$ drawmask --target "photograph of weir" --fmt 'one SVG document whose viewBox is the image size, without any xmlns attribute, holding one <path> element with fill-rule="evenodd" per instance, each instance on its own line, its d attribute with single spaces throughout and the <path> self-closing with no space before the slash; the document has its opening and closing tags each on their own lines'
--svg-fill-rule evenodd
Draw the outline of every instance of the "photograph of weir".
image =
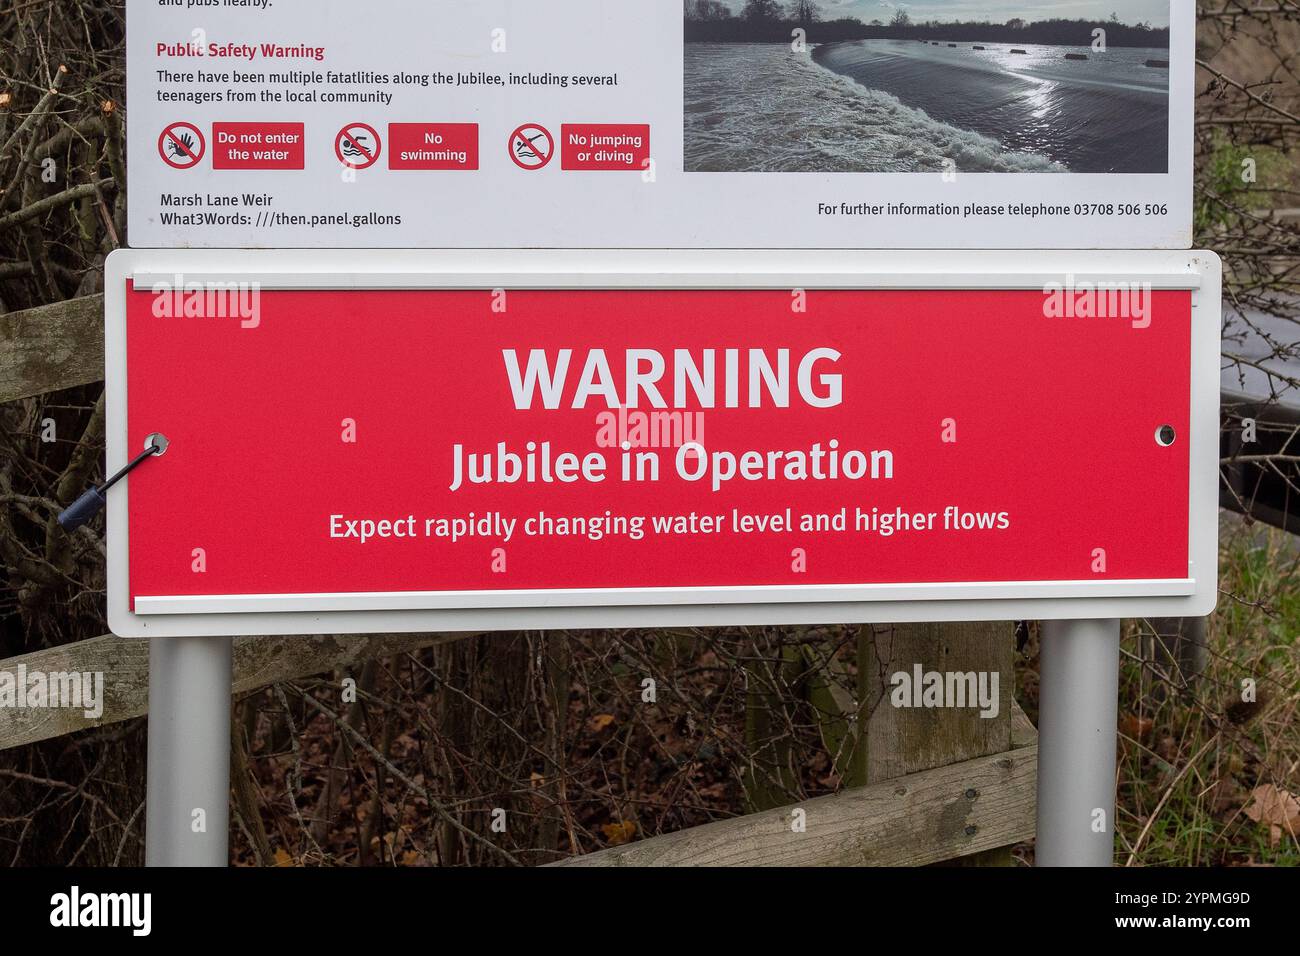
<svg viewBox="0 0 1300 956">
<path fill-rule="evenodd" d="M 1011 5 L 994 0 L 928 0 L 905 5 L 872 0 L 729 0 L 685 0 L 684 144 L 686 172 L 912 172 L 1160 174 L 1168 172 L 1170 41 L 1168 0 L 1135 0 L 1115 13 L 1112 0 L 1051 0 Z"/>
</svg>

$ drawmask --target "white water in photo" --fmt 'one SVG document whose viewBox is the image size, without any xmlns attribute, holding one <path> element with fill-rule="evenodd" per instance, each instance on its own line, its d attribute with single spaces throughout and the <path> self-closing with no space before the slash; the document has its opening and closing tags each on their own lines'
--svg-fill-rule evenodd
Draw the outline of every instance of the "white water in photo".
<svg viewBox="0 0 1300 956">
<path fill-rule="evenodd" d="M 1100 52 L 1087 47 L 1049 46 L 1028 44 L 920 42 L 913 40 L 863 40 L 827 44 L 814 49 L 814 62 L 863 85 L 895 96 L 934 119 L 993 138 L 1008 150 L 1045 156 L 1077 173 L 1164 173 L 1168 164 L 1168 81 L 1168 50 L 1152 48 L 1110 48 Z"/>
<path fill-rule="evenodd" d="M 1099 108 L 1114 109 L 1115 96 L 1157 101 L 1163 118 L 1166 76 L 1143 72 L 1132 50 L 1121 56 L 1126 69 L 1110 78 L 1096 66 L 1064 59 L 1064 49 L 1039 48 L 1008 66 L 1001 65 L 1011 54 L 978 51 L 959 66 L 939 62 L 946 52 L 908 41 L 856 41 L 829 45 L 812 55 L 795 53 L 787 45 L 688 43 L 685 50 L 685 167 L 687 171 L 941 172 L 950 158 L 961 172 L 1069 172 L 1074 166 L 1064 159 L 1083 150 L 1070 147 L 1091 135 L 1085 124 L 1060 113 L 1049 95 L 1068 96 L 1073 110 L 1093 91 Z M 892 90 L 870 88 L 848 74 L 864 76 L 875 70 Z M 953 121 L 962 115 L 983 128 L 964 128 Z M 947 118 L 937 118 L 946 100 L 954 101 Z M 909 99 L 926 101 L 931 111 L 907 104 Z M 966 91 L 963 97 L 950 96 L 952 86 Z M 1022 86 L 1039 98 L 1025 100 Z M 1164 164 L 1163 150 L 1153 163 Z"/>
</svg>

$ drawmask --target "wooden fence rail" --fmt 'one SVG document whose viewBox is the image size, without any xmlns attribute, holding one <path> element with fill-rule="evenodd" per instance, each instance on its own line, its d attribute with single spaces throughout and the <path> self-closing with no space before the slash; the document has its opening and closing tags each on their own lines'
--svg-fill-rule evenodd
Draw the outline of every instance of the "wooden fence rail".
<svg viewBox="0 0 1300 956">
<path fill-rule="evenodd" d="M 1011 751 L 914 773 L 791 806 L 706 825 L 548 864 L 561 866 L 920 866 L 953 860 L 965 860 L 1032 839 L 1035 834 L 1038 733 L 1022 710 L 1014 704 L 1010 718 Z M 791 829 L 795 810 L 803 810 L 807 825 L 805 833 Z"/>
<path fill-rule="evenodd" d="M 561 866 L 924 866 L 990 851 L 1033 838 L 1035 828 L 1037 744 L 1000 754 L 926 771 L 808 801 L 798 805 L 717 822 L 549 864 Z M 805 813 L 806 831 L 797 833 L 792 825 L 796 809 Z"/>
<path fill-rule="evenodd" d="M 98 718 L 87 718 L 80 708 L 0 708 L 0 751 L 67 734 L 142 716 L 148 712 L 149 641 L 107 635 L 0 660 L 0 670 L 15 674 L 21 665 L 30 673 L 88 672 L 105 674 L 103 712 Z M 432 634 L 332 635 L 273 637 L 262 636 L 234 638 L 234 675 L 232 693 L 244 693 L 280 682 L 329 671 L 355 668 L 369 659 L 414 650 L 467 637 L 470 633 Z"/>
<path fill-rule="evenodd" d="M 0 314 L 0 403 L 99 381 L 104 379 L 104 317 L 103 294 L 54 303 L 27 310 Z"/>
</svg>

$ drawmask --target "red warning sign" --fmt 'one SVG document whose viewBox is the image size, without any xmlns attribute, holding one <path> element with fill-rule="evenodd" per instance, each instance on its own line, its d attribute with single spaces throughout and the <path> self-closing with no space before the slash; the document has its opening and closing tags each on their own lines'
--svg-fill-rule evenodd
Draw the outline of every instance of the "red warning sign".
<svg viewBox="0 0 1300 956">
<path fill-rule="evenodd" d="M 561 128 L 562 154 L 561 165 L 564 170 L 640 170 L 647 167 L 650 156 L 650 127 L 646 124 L 563 124 Z"/>
<path fill-rule="evenodd" d="M 304 123 L 254 122 L 232 122 L 213 124 L 213 169 L 273 170 L 277 169 L 300 170 L 305 168 Z"/>
<path fill-rule="evenodd" d="M 172 446 L 162 464 L 131 475 L 129 588 L 134 599 L 228 610 L 231 595 L 260 595 L 265 608 L 314 608 L 313 601 L 426 591 L 434 607 L 463 591 L 900 585 L 1034 592 L 1188 577 L 1191 296 L 1187 291 L 1152 291 L 1148 329 L 1124 320 L 1046 318 L 1041 290 L 809 291 L 808 312 L 791 321 L 791 294 L 782 290 L 511 290 L 509 323 L 485 322 L 492 298 L 486 290 L 262 290 L 256 328 L 241 329 L 239 319 L 161 320 L 148 285 L 126 292 L 128 444 L 135 449 L 163 422 Z M 270 406 L 292 424 L 295 440 L 259 445 L 252 469 L 246 428 Z M 1125 385 L 1124 401 L 1099 399 L 1094 378 L 1100 370 Z M 370 429 L 362 444 L 340 442 L 337 423 L 348 416 Z M 207 573 L 193 574 L 191 551 L 202 543 Z M 493 548 L 508 550 L 509 566 L 493 568 Z M 1162 445 L 1155 432 L 1167 424 L 1178 440 Z M 1135 476 L 1160 493 L 1133 494 Z"/>
<path fill-rule="evenodd" d="M 379 135 L 373 127 L 363 123 L 351 123 L 344 127 L 336 137 L 335 148 L 336 155 L 343 164 L 357 170 L 368 168 L 378 162 L 382 149 L 382 143 Z"/>
<path fill-rule="evenodd" d="M 520 126 L 512 132 L 509 141 L 509 153 L 512 160 L 519 167 L 526 170 L 536 170 L 545 167 L 552 160 L 556 147 L 552 135 L 546 128 L 534 123 L 528 123 Z"/>
<path fill-rule="evenodd" d="M 479 166 L 479 131 L 477 123 L 389 123 L 389 168 L 396 170 L 477 170 Z"/>
<path fill-rule="evenodd" d="M 158 148 L 161 158 L 170 166 L 177 169 L 191 169 L 200 162 L 205 152 L 206 142 L 198 127 L 188 122 L 175 122 L 165 127 L 159 137 Z"/>
</svg>

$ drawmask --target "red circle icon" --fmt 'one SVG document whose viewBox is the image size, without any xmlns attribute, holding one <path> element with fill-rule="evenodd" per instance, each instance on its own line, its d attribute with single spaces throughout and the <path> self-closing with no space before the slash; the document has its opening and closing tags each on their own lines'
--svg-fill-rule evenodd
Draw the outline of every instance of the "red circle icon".
<svg viewBox="0 0 1300 956">
<path fill-rule="evenodd" d="M 335 147 L 336 155 L 343 164 L 357 170 L 368 168 L 377 162 L 381 154 L 382 144 L 378 132 L 372 127 L 363 123 L 351 123 L 344 127 L 336 137 Z"/>
<path fill-rule="evenodd" d="M 512 132 L 508 145 L 510 157 L 515 164 L 524 170 L 536 170 L 545 167 L 551 160 L 556 149 L 551 133 L 543 126 L 533 123 L 528 123 L 520 126 Z"/>
<path fill-rule="evenodd" d="M 202 132 L 193 124 L 185 122 L 174 122 L 163 129 L 158 141 L 158 150 L 163 161 L 175 169 L 189 169 L 197 166 L 204 154 L 206 145 Z"/>
</svg>

